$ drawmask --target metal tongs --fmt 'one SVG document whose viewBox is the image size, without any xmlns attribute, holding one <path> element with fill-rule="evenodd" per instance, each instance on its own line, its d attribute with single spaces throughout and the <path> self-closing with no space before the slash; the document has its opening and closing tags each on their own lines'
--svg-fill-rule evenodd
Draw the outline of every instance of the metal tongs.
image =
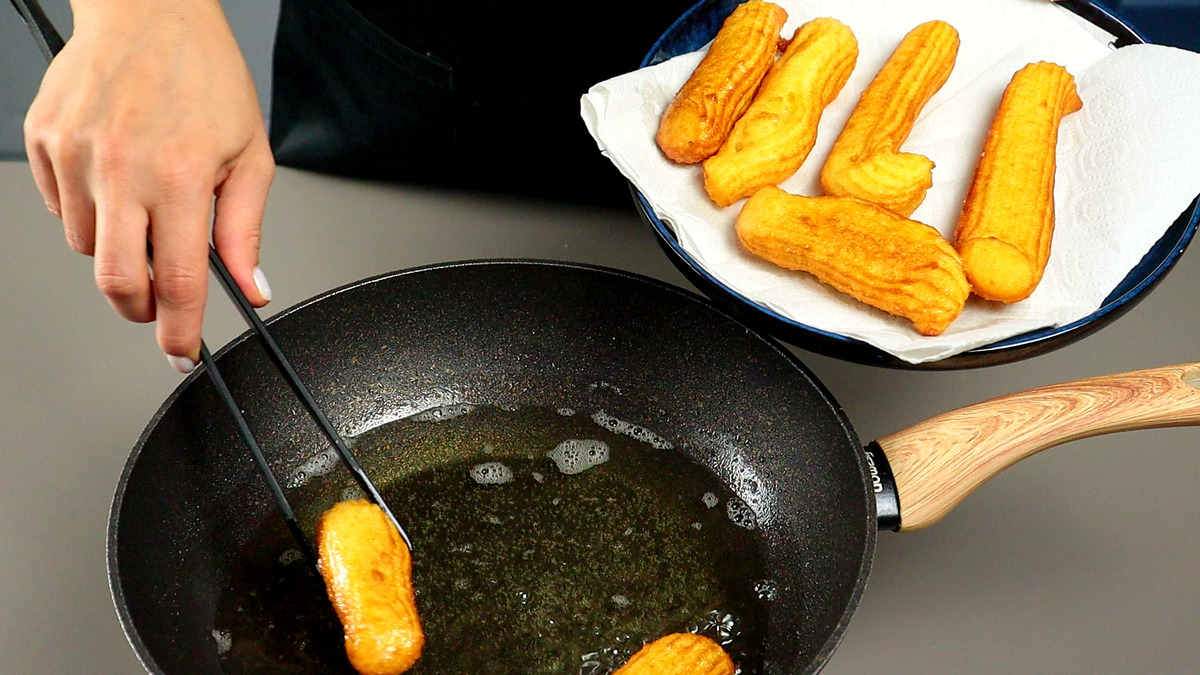
<svg viewBox="0 0 1200 675">
<path fill-rule="evenodd" d="M 210 266 L 226 292 L 271 358 L 336 450 L 341 459 L 368 497 L 382 509 L 411 551 L 413 543 L 370 479 L 362 469 L 350 450 L 299 377 L 258 315 L 228 271 L 216 250 L 210 244 L 209 257 Z M 308 561 L 315 566 L 317 562 L 316 554 L 304 533 L 282 488 L 272 472 L 241 411 L 203 340 L 201 346 L 201 360 L 218 394 L 230 412 L 236 425 L 290 530 Z M 52 60 L 66 44 L 36 0 L 10 0 L 30 30 L 48 62 Z"/>
</svg>

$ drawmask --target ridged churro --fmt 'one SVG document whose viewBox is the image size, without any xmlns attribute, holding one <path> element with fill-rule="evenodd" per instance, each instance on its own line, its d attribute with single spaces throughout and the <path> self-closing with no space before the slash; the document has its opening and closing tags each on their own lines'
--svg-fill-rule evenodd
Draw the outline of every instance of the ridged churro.
<svg viewBox="0 0 1200 675">
<path fill-rule="evenodd" d="M 337 503 L 322 515 L 317 528 L 320 570 L 335 610 L 343 625 L 346 652 L 352 666 L 363 675 L 398 675 L 410 669 L 420 657 L 425 641 L 417 612 L 412 577 L 411 555 L 403 539 L 379 506 L 363 500 L 351 500 Z"/>
<path fill-rule="evenodd" d="M 1054 228 L 1054 205 L 1055 153 L 1061 117 L 1082 108 L 1073 78 L 1063 67 L 1041 61 L 1024 67 L 1013 76 L 1004 94 L 989 133 L 957 227 L 956 244 L 975 294 L 987 299 L 1010 303 L 1027 298 L 1041 281 L 1049 257 Z"/>
<path fill-rule="evenodd" d="M 898 152 L 899 148 L 907 139 L 920 112 L 928 101 L 944 84 L 954 67 L 959 45 L 958 32 L 944 21 L 931 21 L 918 26 L 908 33 L 865 91 L 834 145 L 821 171 L 821 185 L 827 195 L 854 197 L 880 205 L 904 216 L 911 215 L 924 199 L 927 191 L 932 185 L 933 162 L 923 155 Z"/>
<path fill-rule="evenodd" d="M 676 163 L 697 163 L 713 155 L 722 145 L 736 122 L 750 105 L 762 80 L 774 62 L 780 39 L 780 33 L 788 14 L 779 6 L 760 0 L 751 0 L 739 6 L 726 18 L 709 51 L 665 111 L 661 119 L 656 137 L 658 146 L 667 157 Z"/>
<path fill-rule="evenodd" d="M 767 74 L 755 98 L 717 153 L 703 162 L 705 188 L 712 201 L 721 206 L 727 206 L 767 185 L 776 185 L 796 172 L 804 162 L 815 143 L 818 123 L 826 106 L 836 98 L 853 70 L 858 54 L 857 41 L 849 28 L 834 18 L 817 18 L 803 25 L 796 31 L 787 49 Z"/>
<path fill-rule="evenodd" d="M 733 675 L 735 668 L 733 662 L 720 645 L 709 638 L 689 633 L 678 633 L 665 636 L 644 646 L 612 675 Z"/>
<path fill-rule="evenodd" d="M 898 215 L 879 206 L 853 198 L 795 196 L 773 186 L 759 190 L 745 204 L 735 223 L 738 237 L 748 251 L 781 267 L 811 273 L 820 281 L 864 303 L 911 321 L 921 335 L 940 335 L 961 312 L 970 291 L 959 256 L 935 228 Z"/>
</svg>

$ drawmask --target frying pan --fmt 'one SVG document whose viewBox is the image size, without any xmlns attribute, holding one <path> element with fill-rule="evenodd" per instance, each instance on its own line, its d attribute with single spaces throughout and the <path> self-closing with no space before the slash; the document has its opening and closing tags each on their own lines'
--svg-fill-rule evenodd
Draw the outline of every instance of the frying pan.
<svg viewBox="0 0 1200 675">
<path fill-rule="evenodd" d="M 782 592 L 769 609 L 763 673 L 813 673 L 823 668 L 847 629 L 868 579 L 878 529 L 914 530 L 931 525 L 986 479 L 1026 456 L 1065 441 L 1114 431 L 1200 423 L 1200 364 L 1169 367 L 1032 390 L 951 412 L 878 440 L 864 449 L 840 406 L 806 367 L 780 345 L 746 327 L 703 298 L 654 280 L 602 268 L 553 262 L 491 261 L 440 265 L 363 280 L 291 308 L 269 321 L 272 331 L 339 431 L 350 436 L 431 407 L 462 403 L 596 410 L 653 430 L 712 473 L 755 509 L 762 559 Z M 110 516 L 108 555 L 110 586 L 125 632 L 146 669 L 153 673 L 222 673 L 213 637 L 215 610 L 236 554 L 274 507 L 207 377 L 195 372 L 163 404 L 142 434 L 120 478 Z M 285 475 L 324 445 L 265 356 L 244 334 L 217 354 L 220 366 L 278 475 Z M 399 454 L 360 461 L 402 467 L 412 459 Z"/>
</svg>

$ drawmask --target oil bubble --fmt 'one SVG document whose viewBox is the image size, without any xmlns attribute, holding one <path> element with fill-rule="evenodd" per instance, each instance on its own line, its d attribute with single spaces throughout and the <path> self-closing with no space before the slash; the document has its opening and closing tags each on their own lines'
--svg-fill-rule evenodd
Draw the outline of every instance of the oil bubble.
<svg viewBox="0 0 1200 675">
<path fill-rule="evenodd" d="M 772 580 L 767 579 L 755 582 L 754 589 L 758 597 L 764 601 L 773 601 L 777 599 L 777 586 Z"/>
<path fill-rule="evenodd" d="M 586 653 L 581 656 L 582 664 L 579 671 L 579 675 L 608 675 L 614 672 L 632 656 L 633 652 L 629 648 L 611 647 L 606 647 L 596 651 Z M 600 635 L 594 629 L 593 635 Z"/>
<path fill-rule="evenodd" d="M 302 559 L 302 553 L 297 549 L 286 549 L 279 557 L 279 561 L 284 565 L 289 565 Z"/>
<path fill-rule="evenodd" d="M 574 416 L 576 411 L 571 408 L 566 407 L 562 407 L 557 409 L 557 413 L 563 416 Z"/>
<path fill-rule="evenodd" d="M 513 473 L 508 467 L 499 462 L 485 462 L 474 466 L 470 469 L 469 473 L 472 479 L 477 483 L 481 485 L 495 485 L 507 483 L 513 480 Z"/>
<path fill-rule="evenodd" d="M 341 500 L 346 501 L 361 499 L 366 499 L 366 495 L 358 485 L 349 485 L 340 492 Z"/>
<path fill-rule="evenodd" d="M 646 428 L 626 422 L 620 420 L 608 413 L 601 410 L 592 415 L 592 420 L 602 427 L 614 433 L 627 436 L 661 450 L 669 450 L 675 448 L 672 443 Z"/>
<path fill-rule="evenodd" d="M 741 630 L 735 617 L 729 613 L 725 613 L 718 618 L 715 623 L 716 641 L 723 646 L 727 646 L 741 634 Z"/>
<path fill-rule="evenodd" d="M 628 607 L 631 603 L 629 599 L 626 596 L 618 594 L 611 597 L 612 602 L 619 608 L 624 608 Z"/>
<path fill-rule="evenodd" d="M 430 408 L 410 416 L 407 420 L 418 422 L 438 422 L 455 418 L 468 414 L 475 410 L 476 406 L 469 404 L 454 404 Z"/>
<path fill-rule="evenodd" d="M 562 442 L 546 455 L 555 462 L 560 472 L 569 475 L 577 474 L 608 461 L 609 457 L 609 449 L 606 443 L 598 440 L 585 440 L 571 439 Z"/>
<path fill-rule="evenodd" d="M 742 631 L 740 623 L 737 617 L 731 613 L 720 610 L 714 609 L 692 618 L 686 628 L 688 632 L 709 637 L 722 646 L 727 646 L 740 637 Z"/>
<path fill-rule="evenodd" d="M 718 505 L 719 501 L 716 495 L 712 492 L 705 492 L 701 498 L 706 507 L 711 509 Z"/>
<path fill-rule="evenodd" d="M 211 633 L 216 644 L 216 650 L 219 655 L 223 655 L 230 651 L 232 644 L 232 636 L 229 631 L 214 629 Z"/>
<path fill-rule="evenodd" d="M 532 472 L 532 476 L 536 482 L 541 483 L 545 480 L 545 476 L 538 472 Z"/>
<path fill-rule="evenodd" d="M 582 664 L 579 671 L 579 675 L 610 675 L 612 670 L 599 660 L 599 653 L 589 653 L 582 656 Z"/>
<path fill-rule="evenodd" d="M 727 502 L 726 509 L 727 515 L 734 524 L 745 529 L 750 530 L 756 529 L 756 518 L 752 509 L 744 502 L 736 498 L 732 498 Z"/>
<path fill-rule="evenodd" d="M 327 449 L 307 459 L 289 475 L 285 483 L 286 487 L 291 488 L 301 487 L 309 482 L 312 478 L 330 473 L 338 465 L 339 461 L 337 454 L 333 449 Z"/>
<path fill-rule="evenodd" d="M 702 524 L 699 522 L 694 522 L 690 524 L 692 528 L 698 531 L 702 529 Z"/>
</svg>

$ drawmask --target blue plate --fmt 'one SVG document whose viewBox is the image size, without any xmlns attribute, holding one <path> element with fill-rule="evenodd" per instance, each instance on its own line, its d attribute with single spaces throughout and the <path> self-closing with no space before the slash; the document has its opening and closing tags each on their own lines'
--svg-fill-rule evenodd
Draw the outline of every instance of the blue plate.
<svg viewBox="0 0 1200 675">
<path fill-rule="evenodd" d="M 636 209 L 658 236 L 659 243 L 677 268 L 695 285 L 715 301 L 738 315 L 745 323 L 798 347 L 839 359 L 892 368 L 930 370 L 964 369 L 1009 363 L 1045 353 L 1076 341 L 1111 323 L 1133 307 L 1155 287 L 1173 266 L 1190 242 L 1200 220 L 1200 197 L 1193 202 L 1092 314 L 1071 324 L 1032 331 L 936 361 L 919 364 L 910 364 L 859 340 L 815 328 L 783 316 L 738 293 L 715 278 L 681 247 L 674 232 L 656 215 L 643 195 L 631 185 Z M 742 0 L 702 0 L 675 21 L 651 48 L 640 67 L 647 67 L 681 54 L 698 50 L 713 39 L 724 20 Z M 1116 47 L 1146 42 L 1138 32 L 1101 5 L 1083 0 L 1068 0 L 1059 4 L 1115 36 Z"/>
</svg>

